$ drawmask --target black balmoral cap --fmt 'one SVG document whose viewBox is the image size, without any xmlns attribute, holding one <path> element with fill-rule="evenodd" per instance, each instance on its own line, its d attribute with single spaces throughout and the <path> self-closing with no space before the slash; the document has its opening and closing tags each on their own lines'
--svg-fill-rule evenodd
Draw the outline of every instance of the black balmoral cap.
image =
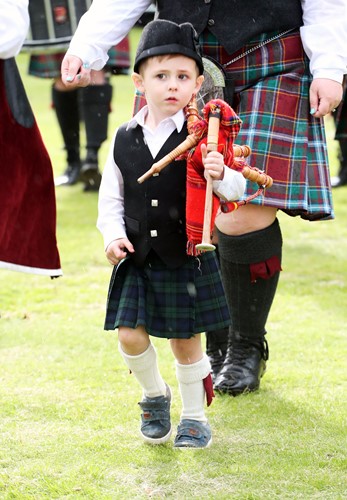
<svg viewBox="0 0 347 500">
<path fill-rule="evenodd" d="M 200 74 L 204 72 L 200 47 L 198 43 L 196 31 L 190 23 L 183 23 L 179 25 L 170 21 L 157 19 L 147 24 L 143 30 L 137 50 L 135 58 L 134 71 L 138 72 L 140 63 L 149 57 L 161 55 L 180 54 L 195 60 L 198 66 Z"/>
</svg>

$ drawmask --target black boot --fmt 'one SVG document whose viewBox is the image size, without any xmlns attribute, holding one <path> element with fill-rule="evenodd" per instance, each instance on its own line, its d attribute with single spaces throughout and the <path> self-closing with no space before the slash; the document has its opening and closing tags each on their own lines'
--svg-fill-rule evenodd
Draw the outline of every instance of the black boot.
<svg viewBox="0 0 347 500">
<path fill-rule="evenodd" d="M 101 175 L 98 164 L 98 152 L 101 145 L 107 138 L 108 126 L 108 117 L 110 110 L 110 106 L 112 98 L 112 85 L 108 84 L 91 86 L 82 89 L 81 103 L 86 132 L 87 146 L 87 154 L 81 170 L 81 178 L 85 185 L 84 188 L 85 191 L 98 191 L 101 180 Z"/>
<path fill-rule="evenodd" d="M 227 328 L 216 330 L 217 331 L 206 332 L 206 353 L 209 359 L 211 366 L 211 371 L 212 379 L 214 382 L 222 368 L 225 358 L 227 351 L 228 343 L 229 329 Z"/>
<path fill-rule="evenodd" d="M 218 231 L 218 236 L 222 278 L 231 315 L 231 326 L 226 357 L 221 370 L 215 381 L 214 387 L 217 391 L 235 396 L 245 392 L 253 391 L 259 388 L 260 380 L 265 371 L 268 357 L 268 347 L 265 338 L 266 331 L 265 326 L 277 287 L 281 265 L 282 236 L 277 219 L 271 226 L 262 230 L 238 236 L 228 236 Z"/>
<path fill-rule="evenodd" d="M 67 154 L 67 166 L 63 174 L 55 179 L 55 185 L 72 185 L 78 182 L 80 174 L 81 165 L 80 158 L 79 119 L 78 90 L 66 91 L 57 90 L 53 85 L 52 90 L 52 101 L 63 138 L 64 143 Z"/>
<path fill-rule="evenodd" d="M 341 140 L 343 139 L 339 140 L 340 146 L 340 151 L 341 151 L 339 156 L 340 162 L 340 167 L 339 171 L 338 176 L 334 177 L 332 177 L 331 181 L 331 185 L 333 188 L 342 186 L 347 185 L 347 140 Z"/>
<path fill-rule="evenodd" d="M 252 339 L 245 338 L 239 339 L 232 337 L 228 347 L 223 365 L 215 381 L 214 387 L 217 391 L 235 396 L 243 393 L 252 392 L 258 389 L 260 384 L 260 380 L 266 370 L 266 362 L 269 356 L 267 343 L 265 339 L 261 342 L 256 342 Z"/>
</svg>

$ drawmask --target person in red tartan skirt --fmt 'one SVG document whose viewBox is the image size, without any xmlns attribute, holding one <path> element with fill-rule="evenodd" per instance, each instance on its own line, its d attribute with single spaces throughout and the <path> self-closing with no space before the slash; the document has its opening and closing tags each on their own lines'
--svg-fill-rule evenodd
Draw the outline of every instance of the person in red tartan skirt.
<svg viewBox="0 0 347 500">
<path fill-rule="evenodd" d="M 127 123 L 117 130 L 103 174 L 99 194 L 99 213 L 97 225 L 103 236 L 107 259 L 114 267 L 109 290 L 105 326 L 107 330 L 118 329 L 119 350 L 128 368 L 135 376 L 143 391 L 143 399 L 139 404 L 142 410 L 141 435 L 146 442 L 158 445 L 167 441 L 171 434 L 170 406 L 171 402 L 171 388 L 164 382 L 157 365 L 157 355 L 150 336 L 168 339 L 176 361 L 176 371 L 183 407 L 174 446 L 179 447 L 205 448 L 211 444 L 211 430 L 204 411 L 205 392 L 208 406 L 213 396 L 209 359 L 202 351 L 200 334 L 208 328 L 223 328 L 229 324 L 230 318 L 217 260 L 213 251 L 197 255 L 189 251 L 186 212 L 187 191 L 186 182 L 188 165 L 185 158 L 170 162 L 160 173 L 139 184 L 138 179 L 155 163 L 183 142 L 188 133 L 184 110 L 203 82 L 203 66 L 193 27 L 190 23 L 178 24 L 163 20 L 154 20 L 144 28 L 137 50 L 132 78 L 136 87 L 146 94 L 147 105 Z M 217 151 L 208 151 L 204 143 L 200 150 L 206 156 L 201 167 L 201 178 L 205 170 L 212 178 L 213 188 L 218 195 L 233 201 L 244 193 L 245 181 L 241 173 L 225 167 L 223 155 Z"/>
<path fill-rule="evenodd" d="M 29 102 L 14 58 L 19 52 L 29 27 L 28 0 L 0 0 L 0 268 L 29 273 L 57 277 L 62 275 L 56 239 L 56 210 L 52 166 Z"/>
<path fill-rule="evenodd" d="M 244 0 L 229 2 L 222 0 L 157 0 L 158 17 L 176 22 L 190 21 L 198 33 L 203 53 L 225 73 L 225 98 L 243 121 L 237 142 L 250 146 L 252 154 L 248 162 L 273 177 L 274 183 L 264 194 L 235 212 L 221 214 L 215 219 L 222 274 L 231 316 L 230 332 L 207 332 L 207 348 L 214 370 L 215 388 L 222 393 L 234 395 L 258 389 L 265 370 L 269 353 L 265 337 L 267 320 L 277 288 L 282 258 L 282 238 L 277 216 L 277 210 L 311 221 L 334 218 L 323 117 L 337 107 L 342 97 L 342 79 L 346 71 L 347 43 L 347 0 L 328 2 L 324 0 Z M 67 87 L 84 86 L 90 83 L 90 70 L 82 66 L 88 62 L 88 68 L 99 69 L 106 63 L 105 49 L 121 38 L 150 4 L 150 0 L 136 0 L 129 5 L 123 0 L 108 2 L 95 0 L 89 10 L 82 18 L 62 64 L 62 78 Z M 257 187 L 248 182 L 245 197 L 253 193 Z"/>
<path fill-rule="evenodd" d="M 54 108 L 62 135 L 67 156 L 67 166 L 63 174 L 55 179 L 55 185 L 73 185 L 80 181 L 84 183 L 84 191 L 98 191 L 101 179 L 98 158 L 98 152 L 103 142 L 108 138 L 108 117 L 111 107 L 113 88 L 110 82 L 110 75 L 128 74 L 130 63 L 130 50 L 129 39 L 127 36 L 108 51 L 109 60 L 107 65 L 102 71 L 92 71 L 92 85 L 83 89 L 67 89 L 60 79 L 60 67 L 65 52 L 35 54 L 31 56 L 29 66 L 29 74 L 37 77 L 53 79 L 52 90 L 52 107 Z M 80 145 L 80 123 L 83 119 L 85 127 L 86 141 L 86 157 L 81 162 Z"/>
</svg>

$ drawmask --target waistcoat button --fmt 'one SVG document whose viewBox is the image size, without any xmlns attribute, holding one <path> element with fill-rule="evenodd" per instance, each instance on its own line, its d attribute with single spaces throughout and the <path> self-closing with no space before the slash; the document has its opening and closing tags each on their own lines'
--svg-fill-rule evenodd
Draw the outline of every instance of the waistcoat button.
<svg viewBox="0 0 347 500">
<path fill-rule="evenodd" d="M 157 237 L 157 230 L 151 230 L 150 232 L 150 236 L 153 237 Z"/>
<path fill-rule="evenodd" d="M 215 22 L 213 19 L 209 19 L 207 24 L 209 25 L 207 26 L 214 26 Z"/>
</svg>

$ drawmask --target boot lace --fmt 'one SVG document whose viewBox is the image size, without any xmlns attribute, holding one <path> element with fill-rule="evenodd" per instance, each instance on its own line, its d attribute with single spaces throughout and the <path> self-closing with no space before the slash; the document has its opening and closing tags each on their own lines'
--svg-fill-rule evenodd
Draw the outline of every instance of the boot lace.
<svg viewBox="0 0 347 500">
<path fill-rule="evenodd" d="M 231 347 L 229 349 L 229 360 L 233 362 L 237 365 L 241 365 L 245 363 L 249 356 L 249 352 L 255 348 L 259 350 L 262 358 L 266 361 L 269 359 L 269 353 L 268 344 L 265 338 L 261 341 L 255 341 L 251 339 L 241 339 L 243 340 L 238 340 L 232 343 Z"/>
</svg>

